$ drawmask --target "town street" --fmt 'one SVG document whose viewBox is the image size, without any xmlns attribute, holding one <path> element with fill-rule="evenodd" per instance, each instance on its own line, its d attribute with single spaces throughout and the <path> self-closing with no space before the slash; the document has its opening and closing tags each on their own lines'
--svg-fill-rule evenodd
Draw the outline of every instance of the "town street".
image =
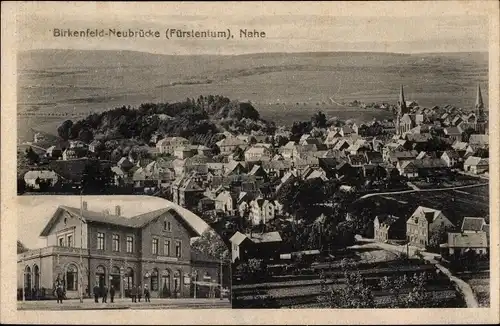
<svg viewBox="0 0 500 326">
<path fill-rule="evenodd" d="M 359 236 L 356 236 L 356 240 L 360 242 L 364 242 L 367 244 L 353 246 L 350 248 L 369 248 L 376 247 L 399 254 L 400 253 L 407 253 L 409 257 L 415 256 L 418 251 L 423 256 L 425 260 L 434 265 L 456 285 L 463 295 L 468 308 L 477 308 L 478 304 L 477 300 L 469 284 L 453 275 L 448 269 L 440 264 L 436 259 L 436 257 L 440 257 L 440 255 L 424 251 L 416 247 L 403 245 L 402 246 L 385 243 L 376 242 L 372 239 L 363 238 Z"/>
<path fill-rule="evenodd" d="M 183 298 L 175 299 L 156 299 L 152 298 L 150 303 L 142 302 L 132 303 L 130 298 L 124 299 L 115 299 L 115 303 L 110 303 L 108 297 L 108 303 L 102 303 L 100 298 L 99 303 L 95 303 L 93 298 L 86 298 L 82 304 L 78 299 L 66 300 L 60 305 L 55 300 L 33 301 L 18 302 L 18 310 L 97 310 L 120 309 L 206 309 L 222 308 L 231 309 L 231 304 L 227 298 L 220 300 L 220 298 L 206 299 Z"/>
</svg>

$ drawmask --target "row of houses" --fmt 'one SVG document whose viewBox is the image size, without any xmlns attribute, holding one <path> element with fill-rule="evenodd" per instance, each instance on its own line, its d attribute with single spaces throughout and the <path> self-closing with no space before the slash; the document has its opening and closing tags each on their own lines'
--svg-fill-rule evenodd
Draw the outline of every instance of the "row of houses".
<svg viewBox="0 0 500 326">
<path fill-rule="evenodd" d="M 374 239 L 380 242 L 397 241 L 405 240 L 409 245 L 425 249 L 435 244 L 431 244 L 431 239 L 446 230 L 447 236 L 447 242 L 437 244 L 442 248 L 446 248 L 450 255 L 458 253 L 462 253 L 467 250 L 472 250 L 478 254 L 488 254 L 489 226 L 483 217 L 464 217 L 461 226 L 454 225 L 441 211 L 427 207 L 419 206 L 408 218 L 387 214 L 379 215 L 374 218 Z"/>
</svg>

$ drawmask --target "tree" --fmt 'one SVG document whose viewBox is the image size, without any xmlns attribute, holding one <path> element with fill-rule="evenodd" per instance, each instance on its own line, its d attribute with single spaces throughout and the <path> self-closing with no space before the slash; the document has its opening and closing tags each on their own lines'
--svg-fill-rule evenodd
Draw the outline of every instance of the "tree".
<svg viewBox="0 0 500 326">
<path fill-rule="evenodd" d="M 461 139 L 464 142 L 468 142 L 470 138 L 470 135 L 475 133 L 475 129 L 470 127 L 468 128 L 462 132 Z"/>
<path fill-rule="evenodd" d="M 429 241 L 428 245 L 430 249 L 435 249 L 433 250 L 439 249 L 440 244 L 445 243 L 447 240 L 447 233 L 453 228 L 449 226 L 447 226 L 442 225 L 438 227 L 438 229 L 430 233 L 429 237 Z"/>
<path fill-rule="evenodd" d="M 73 126 L 73 122 L 70 120 L 66 120 L 58 127 L 57 131 L 59 136 L 65 141 L 69 139 L 70 135 L 70 131 L 72 126 Z"/>
<path fill-rule="evenodd" d="M 221 255 L 225 259 L 229 258 L 229 251 L 226 245 L 222 239 L 216 231 L 212 229 L 206 229 L 202 234 L 202 235 L 193 242 L 192 247 L 193 248 L 202 252 L 215 258 L 221 258 Z"/>
<path fill-rule="evenodd" d="M 237 146 L 234 150 L 233 152 L 233 156 L 234 160 L 239 161 L 244 161 L 244 150 Z"/>
<path fill-rule="evenodd" d="M 34 151 L 32 147 L 28 147 L 30 148 L 26 149 L 25 156 L 27 159 L 29 164 L 32 165 L 37 164 L 40 160 L 40 158 L 38 154 Z"/>
<path fill-rule="evenodd" d="M 89 143 L 93 140 L 94 137 L 92 132 L 89 128 L 85 127 L 81 129 L 78 134 L 78 139 L 88 144 Z"/>
<path fill-rule="evenodd" d="M 327 124 L 327 120 L 326 116 L 323 112 L 319 111 L 317 113 L 312 116 L 311 121 L 313 127 L 322 128 L 326 128 Z"/>
<path fill-rule="evenodd" d="M 371 288 L 367 283 L 366 279 L 361 275 L 359 271 L 351 271 L 345 270 L 344 273 L 345 283 L 345 287 L 339 288 L 332 286 L 323 286 L 322 294 L 320 295 L 319 300 L 326 308 L 375 308 L 375 303 L 373 293 Z"/>
</svg>

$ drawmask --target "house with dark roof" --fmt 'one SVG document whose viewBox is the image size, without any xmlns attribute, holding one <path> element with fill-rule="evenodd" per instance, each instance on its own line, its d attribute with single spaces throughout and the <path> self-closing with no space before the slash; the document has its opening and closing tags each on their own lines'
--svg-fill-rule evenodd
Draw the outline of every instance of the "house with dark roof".
<svg viewBox="0 0 500 326">
<path fill-rule="evenodd" d="M 422 206 L 419 206 L 410 217 L 406 220 L 406 237 L 410 245 L 422 248 L 426 248 L 429 244 L 429 240 L 434 232 L 440 232 L 440 228 L 450 228 L 454 227 L 453 223 L 439 210 L 434 209 Z"/>
<path fill-rule="evenodd" d="M 389 214 L 384 214 L 380 215 L 377 215 L 374 220 L 374 239 L 380 242 L 386 242 L 390 240 L 405 240 L 406 231 L 406 222 L 403 218 Z"/>
<path fill-rule="evenodd" d="M 207 224 L 200 218 L 176 208 L 168 207 L 134 216 L 126 216 L 120 206 L 116 206 L 114 212 L 104 211 L 100 212 L 90 210 L 85 200 L 80 207 L 59 206 L 52 214 L 39 236 L 46 239 L 46 247 L 31 250 L 18 254 L 17 259 L 19 288 L 23 285 L 30 289 L 53 289 L 56 283 L 62 284 L 68 298 L 78 298 L 81 290 L 85 297 L 92 294 L 92 288 L 96 285 L 101 288 L 113 286 L 118 297 L 128 296 L 132 287 L 148 285 L 152 298 L 167 297 L 190 297 L 190 277 L 197 258 L 192 256 L 191 239 L 201 235 L 200 223 Z M 205 264 L 211 275 L 217 275 L 219 266 Z"/>
<path fill-rule="evenodd" d="M 276 231 L 265 233 L 256 233 L 244 234 L 238 231 L 230 238 L 231 248 L 232 262 L 241 261 L 246 261 L 252 258 L 279 258 L 279 255 L 282 248 L 282 239 L 280 233 Z"/>
</svg>

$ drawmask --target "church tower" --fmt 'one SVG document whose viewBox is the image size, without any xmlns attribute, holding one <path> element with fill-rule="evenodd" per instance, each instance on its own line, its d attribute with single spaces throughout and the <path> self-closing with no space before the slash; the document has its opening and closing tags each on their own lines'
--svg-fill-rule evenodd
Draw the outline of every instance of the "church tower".
<svg viewBox="0 0 500 326">
<path fill-rule="evenodd" d="M 486 117 L 484 110 L 484 105 L 482 97 L 480 85 L 478 83 L 477 90 L 475 108 L 476 122 L 475 131 L 480 134 L 484 134 L 486 131 L 487 120 Z"/>
<path fill-rule="evenodd" d="M 405 114 L 406 114 L 408 110 L 407 111 L 406 102 L 404 96 L 404 92 L 403 85 L 401 85 L 401 86 L 398 103 L 397 106 L 396 127 L 396 133 L 397 135 L 401 135 L 401 117 Z"/>
</svg>

